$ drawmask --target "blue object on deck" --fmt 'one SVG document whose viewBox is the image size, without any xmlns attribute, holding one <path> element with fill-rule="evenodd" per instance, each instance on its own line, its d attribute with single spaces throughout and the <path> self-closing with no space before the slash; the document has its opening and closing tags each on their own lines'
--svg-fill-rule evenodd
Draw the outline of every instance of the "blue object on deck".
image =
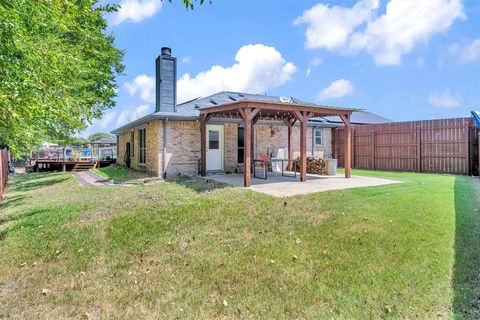
<svg viewBox="0 0 480 320">
<path fill-rule="evenodd" d="M 479 127 L 480 129 L 480 112 L 476 111 L 471 111 L 472 116 L 475 120 L 477 127 Z"/>
<path fill-rule="evenodd" d="M 82 151 L 82 157 L 89 157 L 90 155 L 90 151 L 89 149 L 85 149 L 83 150 Z"/>
</svg>

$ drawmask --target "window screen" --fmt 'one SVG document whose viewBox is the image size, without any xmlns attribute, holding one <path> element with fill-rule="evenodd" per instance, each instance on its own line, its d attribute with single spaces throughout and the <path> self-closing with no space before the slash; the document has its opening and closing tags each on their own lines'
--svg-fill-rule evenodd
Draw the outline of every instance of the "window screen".
<svg viewBox="0 0 480 320">
<path fill-rule="evenodd" d="M 209 130 L 209 149 L 219 149 L 219 131 L 217 130 Z"/>
</svg>

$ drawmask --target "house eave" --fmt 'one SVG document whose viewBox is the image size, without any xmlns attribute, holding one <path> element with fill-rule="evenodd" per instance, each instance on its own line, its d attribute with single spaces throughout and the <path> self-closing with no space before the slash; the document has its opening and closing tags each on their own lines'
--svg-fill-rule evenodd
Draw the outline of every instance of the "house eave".
<svg viewBox="0 0 480 320">
<path fill-rule="evenodd" d="M 119 134 L 130 130 L 149 122 L 155 120 L 162 120 L 166 119 L 170 120 L 191 121 L 199 120 L 199 116 L 172 115 L 168 115 L 158 114 L 153 113 L 153 114 L 148 115 L 138 119 L 126 124 L 125 125 L 111 131 L 110 133 L 118 135 Z"/>
</svg>

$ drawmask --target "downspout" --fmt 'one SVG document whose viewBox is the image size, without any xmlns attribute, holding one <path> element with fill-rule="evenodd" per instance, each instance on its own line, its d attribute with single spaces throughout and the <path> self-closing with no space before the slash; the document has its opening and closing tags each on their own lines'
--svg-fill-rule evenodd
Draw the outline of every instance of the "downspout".
<svg viewBox="0 0 480 320">
<path fill-rule="evenodd" d="M 163 121 L 163 159 L 162 164 L 163 168 L 163 178 L 166 179 L 167 175 L 167 167 L 166 163 L 167 157 L 166 152 L 167 154 L 167 132 L 168 118 L 165 118 Z"/>
</svg>

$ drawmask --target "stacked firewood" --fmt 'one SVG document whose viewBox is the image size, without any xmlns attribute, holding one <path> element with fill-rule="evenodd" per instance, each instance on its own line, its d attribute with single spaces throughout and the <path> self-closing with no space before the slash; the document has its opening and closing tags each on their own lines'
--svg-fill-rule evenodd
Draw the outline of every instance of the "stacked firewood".
<svg viewBox="0 0 480 320">
<path fill-rule="evenodd" d="M 311 157 L 307 157 L 307 161 L 306 159 L 307 164 L 306 169 L 307 173 L 316 174 L 323 174 L 324 172 L 325 166 L 325 162 L 323 159 Z M 300 158 L 297 158 L 297 161 L 300 161 Z M 299 168 L 296 169 L 299 170 Z"/>
</svg>

